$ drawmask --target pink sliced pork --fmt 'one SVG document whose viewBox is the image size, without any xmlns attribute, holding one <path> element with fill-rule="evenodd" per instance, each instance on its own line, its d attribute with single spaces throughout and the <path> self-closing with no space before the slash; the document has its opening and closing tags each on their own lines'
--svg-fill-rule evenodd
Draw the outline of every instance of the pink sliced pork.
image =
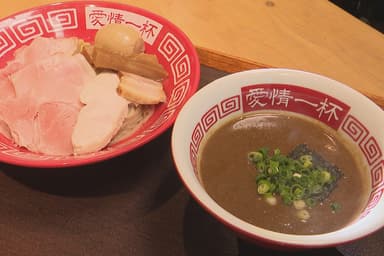
<svg viewBox="0 0 384 256">
<path fill-rule="evenodd" d="M 84 84 L 87 83 L 94 78 L 95 72 L 85 59 L 83 55 L 79 54 L 76 54 L 72 56 L 63 54 L 56 54 L 48 58 L 30 64 L 11 75 L 10 78 L 14 87 L 16 96 L 19 97 L 25 95 L 35 99 L 39 103 L 60 101 L 70 103 L 76 103 L 80 104 L 79 97 L 80 92 Z"/>
<path fill-rule="evenodd" d="M 33 152 L 37 152 L 37 143 L 35 135 L 35 120 L 37 113 L 37 106 L 34 102 L 34 100 L 28 97 L 21 97 L 19 98 L 11 98 L 4 100 L 0 102 L 0 117 L 4 123 L 6 123 L 9 129 L 10 134 L 17 145 L 27 148 Z"/>
<path fill-rule="evenodd" d="M 6 104 L 6 110 L 2 104 L 0 111 L 4 118 L 4 124 L 7 124 L 8 132 L 17 144 L 30 150 L 30 151 L 52 155 L 71 155 L 73 151 L 71 140 L 72 133 L 80 108 L 80 106 L 62 102 L 52 102 L 44 103 L 39 105 L 35 104 L 31 98 L 23 98 L 23 104 L 20 104 L 20 99 L 10 99 Z"/>
<path fill-rule="evenodd" d="M 8 125 L 6 122 L 0 119 L 0 134 L 4 136 L 5 138 L 12 139 L 11 133 Z"/>
<path fill-rule="evenodd" d="M 73 154 L 73 149 L 71 139 L 72 133 L 80 110 L 79 106 L 61 102 L 50 102 L 48 103 L 44 103 L 39 106 L 38 113 L 35 124 L 35 134 L 38 139 L 37 146 L 37 151 L 44 154 L 55 155 L 69 155 Z"/>
<path fill-rule="evenodd" d="M 118 75 L 114 73 L 105 72 L 97 75 L 93 81 L 85 86 L 80 96 L 81 101 L 86 104 L 80 111 L 72 136 L 72 142 L 75 154 L 79 155 L 98 151 L 106 147 L 113 137 L 120 129 L 127 115 L 128 109 L 128 101 L 121 97 L 117 93 L 117 88 L 120 81 Z"/>
<path fill-rule="evenodd" d="M 82 104 L 80 101 L 80 93 L 85 84 L 94 79 L 96 75 L 93 69 L 81 54 L 72 55 L 61 53 L 56 53 L 51 56 L 36 60 L 20 68 L 8 77 L 14 89 L 14 97 L 9 97 L 6 99 L 0 99 L 0 120 L 8 126 L 9 132 L 14 140 L 19 146 L 24 147 L 31 151 L 41 153 L 52 155 L 68 155 L 73 154 L 72 142 L 71 140 L 73 128 Z M 41 48 L 40 52 L 45 51 Z"/>
<path fill-rule="evenodd" d="M 15 91 L 12 83 L 10 79 L 9 80 L 9 76 L 0 70 L 0 100 L 3 100 L 15 96 Z"/>
<path fill-rule="evenodd" d="M 73 37 L 69 38 L 59 38 L 59 39 L 43 37 L 37 37 L 28 45 L 22 47 L 15 51 L 14 58 L 12 61 L 8 62 L 6 66 L 3 71 L 9 75 L 19 70 L 27 65 L 46 58 L 50 57 L 56 54 L 72 55 L 79 52 L 81 47 L 82 41 L 77 38 Z"/>
</svg>

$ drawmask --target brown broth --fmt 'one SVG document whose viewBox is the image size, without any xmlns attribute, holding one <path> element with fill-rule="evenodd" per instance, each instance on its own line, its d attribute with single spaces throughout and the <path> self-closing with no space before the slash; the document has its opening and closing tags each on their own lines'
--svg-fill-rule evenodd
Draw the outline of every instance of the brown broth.
<svg viewBox="0 0 384 256">
<path fill-rule="evenodd" d="M 232 119 L 209 134 L 203 143 L 199 155 L 199 173 L 201 182 L 210 196 L 225 209 L 241 219 L 257 226 L 274 231 L 293 234 L 318 234 L 334 231 L 346 225 L 355 219 L 361 212 L 367 201 L 370 182 L 362 172 L 366 167 L 362 157 L 356 157 L 359 153 L 348 141 L 335 131 L 316 120 L 295 114 L 287 115 L 276 112 L 266 112 Z M 277 205 L 271 206 L 257 194 L 255 179 L 257 172 L 247 159 L 248 152 L 257 150 L 261 147 L 267 147 L 272 150 L 280 147 L 282 154 L 288 154 L 292 149 L 303 142 L 329 162 L 339 167 L 343 173 L 343 177 L 338 181 L 337 186 L 325 201 L 309 210 L 311 217 L 305 223 L 296 216 L 297 211 L 294 207 L 284 205 L 279 199 Z M 330 202 L 336 202 L 341 205 L 341 209 L 335 213 L 330 210 Z"/>
</svg>

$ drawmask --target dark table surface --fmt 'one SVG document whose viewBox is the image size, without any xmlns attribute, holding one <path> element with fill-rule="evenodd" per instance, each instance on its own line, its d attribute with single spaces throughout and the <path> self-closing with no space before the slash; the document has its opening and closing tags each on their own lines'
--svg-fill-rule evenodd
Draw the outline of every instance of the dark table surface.
<svg viewBox="0 0 384 256">
<path fill-rule="evenodd" d="M 180 181 L 172 161 L 170 145 L 171 128 L 155 140 L 132 152 L 105 162 L 81 167 L 62 169 L 44 169 L 24 168 L 0 163 L 0 255 L 56 256 L 67 255 L 165 255 L 169 256 L 176 255 L 200 256 L 209 255 L 303 255 L 354 256 L 359 255 L 370 256 L 382 255 L 384 250 L 384 230 L 380 231 L 356 242 L 336 248 L 318 249 L 296 252 L 278 252 L 262 248 L 238 239 L 232 231 L 218 222 L 200 207 L 190 196 Z M 201 86 L 225 73 L 202 66 Z"/>
</svg>

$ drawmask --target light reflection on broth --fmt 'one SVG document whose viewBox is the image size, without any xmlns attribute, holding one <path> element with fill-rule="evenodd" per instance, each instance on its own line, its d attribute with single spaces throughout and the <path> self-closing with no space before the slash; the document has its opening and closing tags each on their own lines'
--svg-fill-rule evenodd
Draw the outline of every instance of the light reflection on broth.
<svg viewBox="0 0 384 256">
<path fill-rule="evenodd" d="M 201 144 L 198 167 L 201 182 L 208 193 L 220 206 L 243 220 L 260 227 L 279 232 L 295 234 L 316 234 L 334 231 L 346 225 L 355 219 L 362 211 L 368 198 L 370 184 L 369 175 L 363 175 L 363 171 L 366 170 L 366 164 L 358 148 L 353 145 L 342 135 L 317 120 L 293 113 L 288 115 L 277 111 L 268 111 L 250 115 L 234 118 L 209 133 Z M 311 217 L 306 223 L 300 221 L 296 216 L 296 211 L 289 206 L 284 205 L 278 197 L 278 204 L 274 206 L 269 205 L 257 193 L 255 178 L 257 172 L 247 159 L 248 152 L 257 150 L 262 147 L 267 147 L 272 150 L 278 147 L 284 155 L 290 153 L 298 144 L 306 144 L 329 162 L 339 167 L 344 175 L 338 182 L 337 186 L 325 201 L 310 209 Z M 336 213 L 331 213 L 330 202 L 339 202 L 342 208 Z"/>
</svg>

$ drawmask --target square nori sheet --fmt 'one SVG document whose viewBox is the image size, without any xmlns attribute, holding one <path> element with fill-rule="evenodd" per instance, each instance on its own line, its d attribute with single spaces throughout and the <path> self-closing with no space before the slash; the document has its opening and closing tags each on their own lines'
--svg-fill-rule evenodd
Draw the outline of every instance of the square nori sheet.
<svg viewBox="0 0 384 256">
<path fill-rule="evenodd" d="M 320 167 L 328 170 L 335 179 L 330 183 L 325 185 L 325 189 L 319 194 L 314 197 L 314 199 L 321 201 L 322 201 L 328 197 L 329 195 L 337 185 L 338 180 L 343 176 L 343 174 L 341 170 L 335 165 L 331 163 L 326 160 L 316 152 L 308 147 L 306 144 L 301 144 L 297 146 L 289 153 L 289 155 L 288 156 L 294 159 L 298 159 L 300 156 L 305 155 L 311 155 L 312 157 L 312 162 L 314 167 L 316 168 Z"/>
</svg>

